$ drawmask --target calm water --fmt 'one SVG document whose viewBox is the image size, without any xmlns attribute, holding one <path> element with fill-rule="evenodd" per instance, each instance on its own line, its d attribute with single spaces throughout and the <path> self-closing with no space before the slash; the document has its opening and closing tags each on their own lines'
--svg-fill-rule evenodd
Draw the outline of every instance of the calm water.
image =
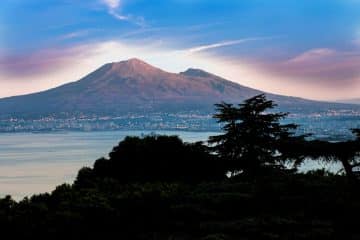
<svg viewBox="0 0 360 240">
<path fill-rule="evenodd" d="M 126 136 L 140 136 L 144 134 L 150 134 L 150 131 L 111 131 L 107 132 L 76 132 L 54 133 L 20 133 L 0 134 L 0 197 L 8 194 L 12 195 L 15 199 L 19 199 L 25 196 L 30 196 L 35 193 L 40 193 L 52 191 L 56 185 L 66 182 L 71 183 L 75 178 L 78 170 L 84 166 L 91 166 L 96 159 L 106 156 L 116 144 Z M 184 141 L 193 142 L 207 139 L 211 135 L 215 135 L 218 133 L 203 132 L 157 131 L 156 134 L 175 135 L 180 136 Z"/>
<path fill-rule="evenodd" d="M 15 199 L 20 199 L 26 196 L 30 196 L 35 193 L 40 193 L 52 191 L 56 186 L 65 182 L 70 183 L 75 179 L 78 170 L 84 166 L 91 166 L 96 159 L 106 156 L 116 144 L 126 136 L 140 136 L 144 134 L 150 134 L 150 131 L 113 131 L 111 132 L 77 132 L 55 133 L 43 133 L 39 134 L 27 133 L 20 133 L 0 134 L 0 197 L 8 194 L 12 195 Z M 193 142 L 207 139 L 211 135 L 217 135 L 218 133 L 205 132 L 157 131 L 156 134 L 175 135 L 180 136 L 184 141 Z M 310 162 L 303 166 L 303 170 L 314 168 L 329 168 L 329 166 L 316 164 Z"/>
</svg>

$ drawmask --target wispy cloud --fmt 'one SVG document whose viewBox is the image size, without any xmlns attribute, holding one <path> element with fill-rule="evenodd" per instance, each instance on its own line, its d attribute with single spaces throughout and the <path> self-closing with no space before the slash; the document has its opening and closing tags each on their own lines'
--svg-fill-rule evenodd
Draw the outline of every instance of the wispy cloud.
<svg viewBox="0 0 360 240">
<path fill-rule="evenodd" d="M 321 87 L 321 88 L 324 93 L 326 88 L 335 92 L 331 94 L 337 95 L 336 91 L 346 90 L 347 92 L 359 91 L 360 75 L 360 52 L 356 51 L 344 51 L 328 48 L 318 48 L 305 51 L 287 60 L 273 61 L 266 61 L 255 63 L 257 67 L 260 71 L 266 72 L 271 76 L 284 77 L 289 84 L 295 84 L 300 83 L 304 85 Z"/>
<path fill-rule="evenodd" d="M 187 49 L 185 51 L 191 54 L 194 53 L 205 51 L 218 48 L 235 45 L 245 43 L 247 42 L 261 40 L 268 39 L 268 37 L 264 37 L 262 38 L 247 38 L 235 40 L 225 41 L 215 43 L 204 45 L 199 46 Z"/>
<path fill-rule="evenodd" d="M 144 18 L 140 16 L 126 15 L 119 14 L 114 11 L 110 11 L 109 13 L 116 19 L 122 21 L 127 21 L 137 25 L 141 27 L 145 27 L 146 25 L 145 19 Z"/>
<path fill-rule="evenodd" d="M 338 54 L 335 50 L 326 48 L 321 48 L 317 49 L 312 49 L 302 53 L 289 60 L 288 59 L 288 63 L 295 64 L 312 64 L 321 61 L 325 59 L 329 59 L 330 57 L 335 56 Z"/>
<path fill-rule="evenodd" d="M 145 20 L 143 17 L 139 16 L 134 16 L 130 14 L 127 15 L 121 14 L 121 10 L 122 4 L 123 4 L 121 0 L 102 0 L 102 3 L 107 6 L 109 14 L 116 19 L 122 21 L 127 21 L 142 27 L 146 26 L 145 25 Z"/>
<path fill-rule="evenodd" d="M 224 62 L 220 59 L 213 58 L 194 54 L 195 55 L 184 54 L 183 52 L 175 51 L 154 42 L 144 42 L 141 44 L 116 41 L 106 41 L 78 45 L 75 47 L 65 47 L 61 49 L 49 49 L 38 52 L 31 53 L 30 55 L 24 53 L 19 56 L 9 56 L 5 58 L 0 58 L 0 84 L 7 87 L 0 88 L 0 97 L 18 94 L 22 94 L 44 90 L 61 84 L 79 79 L 105 63 L 118 61 L 136 57 L 148 62 L 167 71 L 174 72 L 180 72 L 190 67 L 194 67 L 208 70 L 216 74 L 232 80 L 236 80 L 238 76 L 254 80 L 253 71 L 241 65 L 234 65 L 228 62 Z"/>
<path fill-rule="evenodd" d="M 271 92 L 289 95 L 308 97 L 316 99 L 335 99 L 357 97 L 360 89 L 360 74 L 358 66 L 360 66 L 360 56 L 354 53 L 342 52 L 338 50 L 324 48 L 309 50 L 299 54 L 290 59 L 298 59 L 294 61 L 272 61 L 261 64 L 248 61 L 244 59 L 232 59 L 222 58 L 216 55 L 210 56 L 199 54 L 188 54 L 182 51 L 174 51 L 157 43 L 145 42 L 139 44 L 115 41 L 106 41 L 78 45 L 78 46 L 59 49 L 49 49 L 29 55 L 25 54 L 18 56 L 9 56 L 5 58 L 0 58 L 0 82 L 4 87 L 0 89 L 0 96 L 7 96 L 44 90 L 61 84 L 79 79 L 105 63 L 112 62 L 138 57 L 170 72 L 178 72 L 190 67 L 204 69 L 230 80 L 237 81 L 241 84 Z M 324 61 L 320 59 L 329 59 Z"/>
<path fill-rule="evenodd" d="M 120 0 L 102 0 L 103 3 L 107 5 L 110 9 L 117 9 L 120 5 L 121 1 L 120 3 Z"/>
<path fill-rule="evenodd" d="M 83 37 L 89 34 L 89 30 L 81 30 L 79 31 L 71 32 L 63 35 L 59 37 L 59 40 L 68 40 L 76 38 Z"/>
</svg>

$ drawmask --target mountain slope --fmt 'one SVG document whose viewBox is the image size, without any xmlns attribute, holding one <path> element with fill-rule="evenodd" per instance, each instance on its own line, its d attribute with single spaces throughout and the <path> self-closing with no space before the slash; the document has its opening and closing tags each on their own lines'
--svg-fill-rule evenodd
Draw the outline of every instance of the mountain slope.
<svg viewBox="0 0 360 240">
<path fill-rule="evenodd" d="M 35 117 L 52 115 L 59 116 L 75 116 L 83 114 L 112 115 L 117 115 L 130 112 L 137 113 L 143 113 L 164 111 L 175 112 L 193 110 L 208 112 L 213 110 L 213 104 L 222 101 L 238 103 L 245 99 L 261 93 L 261 91 L 243 86 L 198 69 L 190 69 L 179 74 L 166 72 L 137 59 L 131 59 L 127 61 L 106 64 L 78 81 L 39 93 L 0 99 L 0 114 L 2 118 L 14 117 Z M 330 104 L 290 97 L 268 94 L 269 98 L 278 102 L 281 107 L 302 108 L 307 106 L 323 108 Z"/>
<path fill-rule="evenodd" d="M 357 98 L 353 99 L 348 99 L 338 100 L 337 102 L 341 103 L 354 104 L 360 104 L 360 98 Z"/>
</svg>

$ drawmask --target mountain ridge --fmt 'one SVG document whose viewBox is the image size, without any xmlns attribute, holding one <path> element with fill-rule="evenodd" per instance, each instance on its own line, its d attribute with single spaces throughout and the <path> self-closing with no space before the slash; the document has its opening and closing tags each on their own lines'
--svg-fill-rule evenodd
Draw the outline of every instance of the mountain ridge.
<svg viewBox="0 0 360 240">
<path fill-rule="evenodd" d="M 0 118 L 6 118 L 19 116 L 24 117 L 35 117 L 53 115 L 73 115 L 86 114 L 109 115 L 119 115 L 127 113 L 172 112 L 190 111 L 213 112 L 213 104 L 223 101 L 238 103 L 252 96 L 264 93 L 286 110 L 290 108 L 295 109 L 310 107 L 326 108 L 332 106 L 346 106 L 338 104 L 322 102 L 268 93 L 239 84 L 225 79 L 200 69 L 190 68 L 180 73 L 169 73 L 136 58 L 128 59 L 130 60 L 104 64 L 99 68 L 77 81 L 65 84 L 42 92 L 0 99 Z"/>
<path fill-rule="evenodd" d="M 340 103 L 351 104 L 355 104 L 360 105 L 360 98 L 354 98 L 352 99 L 345 99 L 337 100 L 336 102 Z"/>
</svg>

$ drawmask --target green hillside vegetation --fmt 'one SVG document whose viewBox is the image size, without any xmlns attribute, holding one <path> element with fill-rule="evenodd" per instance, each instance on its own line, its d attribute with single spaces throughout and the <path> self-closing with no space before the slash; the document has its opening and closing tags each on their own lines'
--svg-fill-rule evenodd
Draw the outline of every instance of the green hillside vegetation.
<svg viewBox="0 0 360 240">
<path fill-rule="evenodd" d="M 81 168 L 73 185 L 60 185 L 51 193 L 36 195 L 16 203 L 10 196 L 0 199 L 0 222 L 3 236 L 57 239 L 73 238 L 86 239 L 145 239 L 161 240 L 180 239 L 224 240 L 247 239 L 360 239 L 360 195 L 357 168 L 360 149 L 360 130 L 353 129 L 355 139 L 344 142 L 333 143 L 322 141 L 309 140 L 308 136 L 300 136 L 293 133 L 297 126 L 292 124 L 283 126 L 279 121 L 287 114 L 273 112 L 274 102 L 267 100 L 264 95 L 258 95 L 238 105 L 223 103 L 216 105 L 217 112 L 214 116 L 223 128 L 223 134 L 211 137 L 208 142 L 185 143 L 176 136 L 164 136 L 128 137 L 114 147 L 108 158 L 97 159 L 92 168 Z M 344 172 L 335 174 L 322 170 L 316 170 L 301 174 L 297 169 L 308 156 L 318 161 L 339 162 L 343 164 Z"/>
</svg>

